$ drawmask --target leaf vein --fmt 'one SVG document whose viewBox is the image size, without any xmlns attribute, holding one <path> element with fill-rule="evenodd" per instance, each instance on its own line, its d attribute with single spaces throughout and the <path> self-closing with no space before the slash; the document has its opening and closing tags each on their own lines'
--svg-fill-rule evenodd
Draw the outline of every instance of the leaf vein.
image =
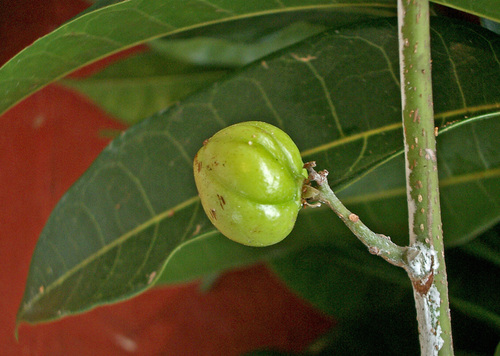
<svg viewBox="0 0 500 356">
<path fill-rule="evenodd" d="M 213 8 L 217 12 L 222 12 L 231 15 L 237 15 L 235 12 L 221 7 L 212 3 L 212 2 L 205 0 L 198 0 L 198 2 L 206 5 Z"/>
<path fill-rule="evenodd" d="M 400 83 L 398 77 L 395 73 L 390 59 L 386 51 L 383 47 L 376 44 L 360 36 L 337 35 L 337 37 L 342 38 L 362 41 L 363 42 L 370 46 L 375 48 L 380 51 L 387 65 L 387 71 L 390 73 L 391 77 L 398 88 L 400 87 Z"/>
<path fill-rule="evenodd" d="M 182 210 L 199 201 L 199 197 L 196 196 L 186 200 L 172 208 L 164 211 L 148 220 L 126 233 L 120 236 L 102 248 L 102 249 L 91 255 L 74 266 L 70 269 L 66 268 L 66 272 L 64 273 L 58 278 L 45 288 L 45 293 L 49 292 L 54 289 L 63 284 L 65 280 L 108 252 L 112 249 L 123 244 L 127 240 L 150 226 L 158 223 L 167 218 L 172 217 L 175 211 Z M 41 294 L 37 294 L 28 304 L 31 305 L 41 298 Z"/>
<path fill-rule="evenodd" d="M 240 80 L 249 82 L 249 83 L 253 84 L 260 93 L 261 94 L 265 104 L 268 109 L 269 109 L 276 120 L 280 128 L 284 129 L 284 123 L 282 118 L 272 103 L 272 102 L 264 89 L 261 84 L 257 81 L 250 78 L 241 78 Z"/>
<path fill-rule="evenodd" d="M 444 49 L 445 49 L 447 56 L 452 69 L 452 73 L 455 79 L 455 81 L 461 97 L 462 105 L 465 109 L 467 107 L 467 103 L 465 97 L 461 83 L 459 79 L 456 67 L 456 65 L 451 55 L 448 47 L 444 39 L 440 33 L 431 27 L 431 31 L 433 31 L 440 40 Z"/>
<path fill-rule="evenodd" d="M 324 77 L 320 75 L 316 69 L 311 63 L 311 61 L 301 60 L 309 69 L 315 77 L 319 82 L 328 105 L 333 119 L 340 136 L 345 138 L 345 133 L 344 133 L 334 104 L 332 98 L 325 81 Z"/>
</svg>

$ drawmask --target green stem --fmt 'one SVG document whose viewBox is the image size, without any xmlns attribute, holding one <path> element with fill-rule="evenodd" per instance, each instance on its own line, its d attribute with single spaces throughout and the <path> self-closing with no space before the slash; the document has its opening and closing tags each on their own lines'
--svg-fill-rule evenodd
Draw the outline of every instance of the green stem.
<svg viewBox="0 0 500 356">
<path fill-rule="evenodd" d="M 406 248 L 398 246 L 387 236 L 375 233 L 368 228 L 359 218 L 358 216 L 347 209 L 336 196 L 328 184 L 324 184 L 317 187 L 320 192 L 318 200 L 328 205 L 341 219 L 347 226 L 369 250 L 372 254 L 380 256 L 390 263 L 400 267 L 405 267 L 405 262 Z"/>
<path fill-rule="evenodd" d="M 307 162 L 304 167 L 309 171 L 309 180 L 314 181 L 318 184 L 317 189 L 310 187 L 313 191 L 311 199 L 328 205 L 363 244 L 368 247 L 370 253 L 381 257 L 392 264 L 403 268 L 408 269 L 407 258 L 414 253 L 406 247 L 401 247 L 391 241 L 390 237 L 373 232 L 361 221 L 357 215 L 353 213 L 347 208 L 343 204 L 334 193 L 328 184 L 327 179 L 328 171 L 315 172 L 314 168 L 316 164 L 315 162 Z"/>
<path fill-rule="evenodd" d="M 422 355 L 452 355 L 453 351 L 449 307 L 439 195 L 433 109 L 431 71 L 429 9 L 428 0 L 398 0 L 399 43 L 400 53 L 400 69 L 405 155 L 406 161 L 408 210 L 409 214 L 410 247 L 419 247 L 430 263 L 425 266 L 416 263 L 415 267 L 425 267 L 408 270 L 414 289 L 414 295 L 419 325 L 421 351 Z"/>
</svg>

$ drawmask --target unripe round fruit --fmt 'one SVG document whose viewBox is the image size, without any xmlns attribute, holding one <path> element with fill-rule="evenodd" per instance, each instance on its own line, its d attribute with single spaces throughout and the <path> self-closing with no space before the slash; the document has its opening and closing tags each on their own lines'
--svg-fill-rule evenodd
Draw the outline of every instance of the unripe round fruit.
<svg viewBox="0 0 500 356">
<path fill-rule="evenodd" d="M 263 122 L 251 121 L 236 124 L 223 129 L 206 141 L 194 159 L 194 177 L 203 208 L 211 221 L 220 232 L 232 240 L 250 246 L 266 246 L 274 244 L 282 240 L 291 232 L 301 206 L 301 196 L 302 186 L 307 176 L 298 148 L 287 134 L 275 126 Z"/>
</svg>

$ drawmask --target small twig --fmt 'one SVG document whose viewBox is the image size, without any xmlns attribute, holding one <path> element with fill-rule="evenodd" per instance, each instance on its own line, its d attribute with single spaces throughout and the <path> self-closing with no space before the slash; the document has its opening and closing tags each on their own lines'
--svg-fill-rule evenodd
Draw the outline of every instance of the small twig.
<svg viewBox="0 0 500 356">
<path fill-rule="evenodd" d="M 324 170 L 317 173 L 314 169 L 316 162 L 308 162 L 303 166 L 309 171 L 309 182 L 317 182 L 317 188 L 308 187 L 309 194 L 308 199 L 321 202 L 329 206 L 368 249 L 370 253 L 380 256 L 390 263 L 403 268 L 408 269 L 409 265 L 407 261 L 408 252 L 408 248 L 399 246 L 392 242 L 390 238 L 384 235 L 373 232 L 363 223 L 357 215 L 348 210 L 336 196 L 328 184 L 327 177 L 328 171 Z"/>
</svg>

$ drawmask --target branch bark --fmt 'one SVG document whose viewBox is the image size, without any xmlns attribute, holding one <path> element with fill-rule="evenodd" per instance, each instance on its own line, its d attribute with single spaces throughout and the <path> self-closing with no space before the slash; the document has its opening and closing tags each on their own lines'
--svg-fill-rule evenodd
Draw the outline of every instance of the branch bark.
<svg viewBox="0 0 500 356">
<path fill-rule="evenodd" d="M 453 351 L 446 270 L 444 256 L 444 250 L 439 195 L 431 74 L 429 7 L 428 0 L 398 0 L 398 19 L 402 113 L 406 166 L 407 195 L 409 218 L 410 248 L 416 248 L 414 259 L 410 255 L 409 262 L 412 267 L 407 270 L 413 285 L 422 355 L 452 355 Z"/>
<path fill-rule="evenodd" d="M 434 120 L 432 88 L 429 4 L 428 0 L 398 0 L 398 24 L 402 113 L 406 167 L 406 177 L 409 224 L 409 247 L 401 247 L 395 244 L 386 236 L 374 233 L 361 222 L 358 216 L 349 211 L 337 198 L 327 183 L 327 171 L 315 172 L 315 162 L 306 163 L 305 167 L 309 172 L 309 181 L 318 183 L 317 189 L 309 185 L 304 186 L 303 197 L 304 205 L 316 206 L 307 201 L 317 201 L 327 204 L 368 248 L 370 252 L 380 256 L 389 262 L 406 270 L 412 283 L 417 316 L 421 354 L 425 356 L 438 355 L 453 355 L 453 348 L 449 302 L 439 195 L 439 186 L 436 151 L 436 135 Z"/>
</svg>

